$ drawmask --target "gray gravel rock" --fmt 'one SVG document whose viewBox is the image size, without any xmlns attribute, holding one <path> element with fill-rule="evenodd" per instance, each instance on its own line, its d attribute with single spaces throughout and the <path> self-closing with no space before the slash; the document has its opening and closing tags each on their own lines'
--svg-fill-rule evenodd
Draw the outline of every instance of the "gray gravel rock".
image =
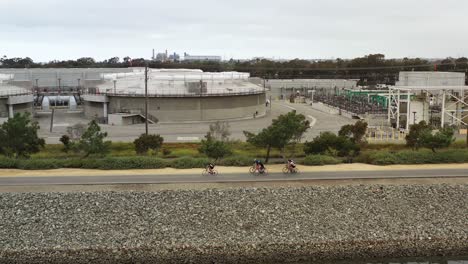
<svg viewBox="0 0 468 264">
<path fill-rule="evenodd" d="M 326 260 L 354 258 L 393 257 L 444 255 L 468 255 L 468 185 L 402 185 L 396 186 L 354 186 L 287 188 L 282 189 L 268 188 L 142 192 L 62 193 L 0 193 L 0 263 L 240 263 L 254 263 L 291 262 L 307 260 Z"/>
</svg>

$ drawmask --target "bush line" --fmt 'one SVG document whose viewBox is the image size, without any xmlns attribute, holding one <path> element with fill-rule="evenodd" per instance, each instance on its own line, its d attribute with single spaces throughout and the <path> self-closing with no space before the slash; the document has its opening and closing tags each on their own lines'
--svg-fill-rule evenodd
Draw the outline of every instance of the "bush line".
<svg viewBox="0 0 468 264">
<path fill-rule="evenodd" d="M 4 157 L 0 157 L 0 169 L 43 170 L 65 168 L 115 170 L 138 169 L 149 169 L 172 168 L 178 169 L 203 168 L 213 160 L 203 157 L 183 157 L 175 159 L 165 159 L 148 156 L 133 156 L 129 157 L 115 157 L 95 158 L 79 159 L 81 158 L 53 159 L 49 158 L 15 159 Z M 468 163 L 468 149 L 452 149 L 442 150 L 435 153 L 426 149 L 422 149 L 418 151 L 406 150 L 395 151 L 389 150 L 376 151 L 378 150 L 363 151 L 354 161 L 358 163 L 364 163 L 376 165 L 411 164 L 433 164 L 456 163 Z M 343 163 L 343 160 L 335 157 L 324 155 L 308 155 L 299 164 L 311 166 L 331 165 Z M 254 158 L 244 156 L 236 155 L 219 160 L 216 164 L 220 166 L 248 166 L 252 165 Z"/>
</svg>

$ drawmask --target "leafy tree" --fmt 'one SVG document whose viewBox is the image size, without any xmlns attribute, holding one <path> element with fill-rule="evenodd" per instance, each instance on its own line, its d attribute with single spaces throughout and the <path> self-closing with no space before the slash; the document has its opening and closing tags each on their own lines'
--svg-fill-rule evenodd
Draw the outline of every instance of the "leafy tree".
<svg viewBox="0 0 468 264">
<path fill-rule="evenodd" d="M 27 57 L 23 58 L 18 57 L 14 58 L 8 58 L 5 56 L 3 56 L 0 60 L 0 65 L 5 68 L 27 68 L 32 67 L 36 65 L 31 58 Z"/>
<path fill-rule="evenodd" d="M 454 61 L 453 58 L 447 58 L 441 61 L 439 66 L 439 70 L 444 71 L 451 71 L 455 70 L 455 66 L 456 66 Z"/>
<path fill-rule="evenodd" d="M 62 135 L 62 136 L 59 140 L 61 141 L 64 146 L 64 147 L 63 151 L 67 153 L 68 153 L 71 148 L 72 145 L 72 141 L 71 141 L 69 136 L 67 135 Z"/>
<path fill-rule="evenodd" d="M 297 114 L 294 110 L 273 120 L 272 124 L 268 127 L 262 130 L 260 133 L 256 134 L 246 131 L 244 131 L 247 141 L 255 146 L 267 148 L 267 152 L 265 160 L 266 164 L 268 162 L 271 148 L 277 148 L 284 154 L 284 148 L 290 143 L 299 142 L 304 134 L 310 126 L 310 122 L 301 114 Z"/>
<path fill-rule="evenodd" d="M 164 139 L 159 135 L 152 134 L 146 135 L 147 134 L 142 134 L 141 136 L 136 139 L 135 139 L 134 143 L 136 152 L 139 154 L 146 154 L 150 149 L 156 152 L 160 149 L 163 143 Z"/>
<path fill-rule="evenodd" d="M 216 123 L 212 124 L 210 124 L 209 128 L 209 132 L 210 136 L 217 140 L 226 141 L 228 141 L 231 134 L 230 130 L 230 126 L 228 122 L 223 122 L 217 121 Z"/>
<path fill-rule="evenodd" d="M 414 149 L 417 149 L 423 147 L 431 149 L 434 153 L 437 149 L 447 147 L 454 141 L 454 132 L 452 128 L 447 127 L 442 129 L 435 133 L 433 133 L 431 126 L 426 123 L 424 120 L 419 123 L 411 126 L 409 134 L 406 137 L 406 145 Z"/>
<path fill-rule="evenodd" d="M 339 137 L 335 134 L 331 132 L 326 132 L 322 133 L 318 136 L 314 138 L 312 142 L 306 142 L 304 145 L 304 151 L 306 155 L 317 154 L 332 154 L 332 155 L 337 152 L 333 151 L 337 149 Z"/>
<path fill-rule="evenodd" d="M 118 57 L 113 57 L 107 60 L 108 65 L 109 64 L 118 64 L 120 60 L 120 58 Z"/>
<path fill-rule="evenodd" d="M 455 60 L 456 66 L 457 69 L 460 70 L 467 70 L 468 68 L 468 58 L 464 57 L 460 57 L 462 58 L 459 58 Z"/>
<path fill-rule="evenodd" d="M 13 118 L 11 118 L 0 126 L 0 153 L 10 157 L 20 158 L 21 157 L 29 157 L 31 154 L 39 152 L 42 147 L 44 147 L 45 143 L 44 139 L 38 137 L 37 133 L 40 127 L 37 122 L 31 122 L 29 113 L 16 113 Z"/>
<path fill-rule="evenodd" d="M 435 134 L 430 131 L 428 132 L 423 133 L 421 137 L 421 144 L 422 146 L 430 149 L 434 152 L 436 152 L 436 149 L 445 148 L 450 146 L 454 141 L 455 140 L 454 135 L 454 131 L 451 127 L 446 127 L 435 133 Z"/>
<path fill-rule="evenodd" d="M 217 160 L 226 156 L 230 155 L 232 152 L 230 146 L 225 142 L 218 140 L 217 141 L 214 137 L 213 138 L 209 132 L 205 137 L 206 138 L 204 141 L 203 139 L 199 148 L 199 152 L 204 154 L 211 158 Z"/>
<path fill-rule="evenodd" d="M 424 121 L 419 122 L 421 123 L 415 124 L 410 126 L 410 131 L 406 137 L 405 136 L 406 144 L 407 146 L 412 148 L 413 149 L 417 149 L 421 147 L 423 147 L 423 141 L 422 139 L 424 135 L 427 137 L 427 135 L 432 133 L 431 127 Z"/>
<path fill-rule="evenodd" d="M 78 150 L 84 152 L 86 158 L 87 157 L 92 154 L 103 155 L 109 153 L 110 149 L 111 141 L 103 141 L 107 136 L 107 132 L 102 132 L 100 127 L 94 119 L 89 124 L 88 128 L 83 134 L 77 145 Z"/>
<path fill-rule="evenodd" d="M 340 136 L 348 137 L 352 141 L 355 143 L 362 143 L 364 137 L 367 131 L 368 124 L 362 120 L 358 120 L 354 125 L 346 125 L 342 126 L 338 134 Z"/>
<path fill-rule="evenodd" d="M 85 57 L 77 59 L 77 63 L 80 65 L 85 66 L 90 66 L 95 64 L 96 62 L 93 58 L 89 57 Z"/>
<path fill-rule="evenodd" d="M 351 158 L 357 155 L 360 151 L 360 146 L 350 138 L 343 136 L 338 136 L 331 132 L 325 132 L 318 136 L 312 141 L 304 143 L 304 151 L 306 155 L 317 154 L 322 154 L 343 157 L 347 157 Z"/>
</svg>

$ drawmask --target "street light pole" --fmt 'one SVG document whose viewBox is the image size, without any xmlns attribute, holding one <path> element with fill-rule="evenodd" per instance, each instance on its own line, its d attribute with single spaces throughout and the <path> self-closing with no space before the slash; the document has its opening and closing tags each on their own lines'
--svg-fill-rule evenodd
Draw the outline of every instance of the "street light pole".
<svg viewBox="0 0 468 264">
<path fill-rule="evenodd" d="M 146 64 L 145 69 L 145 130 L 147 136 L 148 134 L 148 67 Z"/>
<path fill-rule="evenodd" d="M 61 85 L 61 78 L 58 78 L 58 91 L 57 95 L 55 99 L 55 108 L 57 105 L 57 101 L 59 97 L 60 93 Z"/>
</svg>

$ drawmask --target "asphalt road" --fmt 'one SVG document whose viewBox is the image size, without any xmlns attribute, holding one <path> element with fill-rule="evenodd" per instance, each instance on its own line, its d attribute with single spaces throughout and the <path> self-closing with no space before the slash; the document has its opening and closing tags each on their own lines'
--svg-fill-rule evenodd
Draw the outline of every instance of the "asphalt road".
<svg viewBox="0 0 468 264">
<path fill-rule="evenodd" d="M 31 185 L 98 185 L 121 184 L 154 184 L 177 183 L 215 183 L 238 182 L 263 182 L 286 181 L 332 180 L 349 179 L 386 179 L 409 178 L 441 178 L 468 177 L 468 170 L 464 169 L 424 170 L 401 170 L 363 171 L 318 172 L 301 173 L 293 175 L 285 175 L 281 173 L 273 173 L 266 175 L 262 175 L 254 176 L 247 173 L 243 174 L 222 174 L 215 176 L 202 176 L 200 168 L 200 174 L 194 175 L 145 175 L 123 176 L 62 176 L 44 177 L 40 176 L 28 177 L 0 177 L 0 186 Z"/>
<path fill-rule="evenodd" d="M 355 122 L 356 121 L 342 116 L 333 115 L 316 110 L 307 104 L 291 104 L 281 101 L 273 101 L 268 111 L 267 116 L 255 119 L 239 120 L 232 120 L 228 121 L 230 125 L 231 139 L 238 140 L 246 140 L 243 131 L 248 131 L 256 133 L 260 131 L 271 124 L 272 120 L 280 115 L 295 110 L 299 113 L 304 114 L 311 123 L 311 127 L 304 136 L 304 140 L 311 140 L 322 132 L 327 131 L 337 132 L 341 126 Z M 165 138 L 164 142 L 196 142 L 204 138 L 212 122 L 195 122 L 191 123 L 175 123 L 171 124 L 165 123 L 149 125 L 150 133 L 159 134 Z M 84 118 L 81 113 L 66 113 L 66 111 L 56 111 L 54 118 L 54 125 L 53 132 L 49 132 L 50 126 L 50 115 L 42 115 L 37 118 L 41 128 L 39 132 L 40 136 L 45 138 L 47 143 L 60 143 L 59 139 L 66 131 L 67 127 L 79 123 L 87 124 L 89 120 Z M 101 125 L 102 129 L 108 133 L 108 139 L 114 141 L 127 142 L 131 142 L 145 131 L 144 123 L 128 126 L 121 126 Z"/>
</svg>

